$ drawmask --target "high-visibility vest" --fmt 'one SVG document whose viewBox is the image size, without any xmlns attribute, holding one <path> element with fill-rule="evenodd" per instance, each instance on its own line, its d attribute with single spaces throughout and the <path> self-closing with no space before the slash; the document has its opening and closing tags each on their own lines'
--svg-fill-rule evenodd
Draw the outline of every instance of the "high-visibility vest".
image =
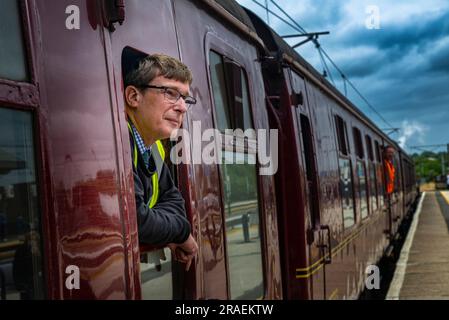
<svg viewBox="0 0 449 320">
<path fill-rule="evenodd" d="M 387 194 L 389 194 L 393 193 L 394 188 L 395 170 L 395 169 L 391 161 L 387 160 L 385 160 L 386 175 L 387 180 L 386 182 Z"/>
<path fill-rule="evenodd" d="M 148 202 L 148 207 L 152 209 L 157 202 L 159 194 L 159 181 L 163 167 L 165 156 L 165 151 L 163 146 L 160 140 L 157 140 L 151 147 L 151 152 L 155 162 L 156 168 L 156 172 L 152 176 L 152 189 L 153 193 L 151 197 Z M 133 138 L 134 145 L 133 156 L 133 165 L 136 171 L 137 170 L 138 158 L 138 147 L 130 124 L 128 121 L 128 128 Z"/>
</svg>

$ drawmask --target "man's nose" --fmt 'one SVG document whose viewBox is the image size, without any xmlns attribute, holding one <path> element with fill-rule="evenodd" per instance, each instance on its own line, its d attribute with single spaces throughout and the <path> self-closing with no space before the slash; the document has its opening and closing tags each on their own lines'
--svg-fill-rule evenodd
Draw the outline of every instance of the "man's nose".
<svg viewBox="0 0 449 320">
<path fill-rule="evenodd" d="M 188 108 L 184 100 L 185 99 L 180 98 L 176 103 L 175 106 L 175 110 L 182 113 L 182 114 L 186 113 Z"/>
</svg>

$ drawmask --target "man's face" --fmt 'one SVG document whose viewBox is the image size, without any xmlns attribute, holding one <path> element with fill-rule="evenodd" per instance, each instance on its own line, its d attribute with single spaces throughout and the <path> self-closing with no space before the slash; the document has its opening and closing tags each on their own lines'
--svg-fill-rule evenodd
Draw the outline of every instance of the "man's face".
<svg viewBox="0 0 449 320">
<path fill-rule="evenodd" d="M 135 114 L 139 129 L 144 137 L 145 141 L 152 140 L 152 141 L 169 138 L 173 130 L 180 128 L 183 120 L 183 117 L 187 110 L 187 107 L 182 96 L 175 102 L 169 101 L 164 93 L 163 89 L 147 88 L 142 91 L 143 99 L 140 100 Z M 158 76 L 151 81 L 148 85 L 163 87 L 173 88 L 183 95 L 188 95 L 189 91 L 189 84 L 175 80 L 166 78 L 162 76 Z"/>
<path fill-rule="evenodd" d="M 387 148 L 385 151 L 385 158 L 391 161 L 393 160 L 395 152 L 393 148 Z"/>
</svg>

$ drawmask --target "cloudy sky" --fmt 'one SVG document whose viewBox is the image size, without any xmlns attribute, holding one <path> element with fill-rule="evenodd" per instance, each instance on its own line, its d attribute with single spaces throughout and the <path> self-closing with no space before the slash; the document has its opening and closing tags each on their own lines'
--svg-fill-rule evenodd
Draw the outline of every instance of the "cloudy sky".
<svg viewBox="0 0 449 320">
<path fill-rule="evenodd" d="M 348 97 L 381 128 L 394 127 L 400 128 L 400 132 L 391 134 L 391 137 L 401 143 L 407 151 L 416 152 L 411 146 L 424 145 L 445 144 L 449 143 L 449 0 L 443 0 L 343 0 L 276 0 L 275 2 L 300 24 L 307 32 L 330 31 L 330 35 L 321 36 L 319 40 L 324 49 L 356 87 L 389 124 L 387 124 L 368 107 L 352 90 L 348 88 Z M 322 72 L 323 68 L 318 52 L 310 41 L 296 50 L 318 70 Z M 270 14 L 270 26 L 282 35 L 297 33 L 296 31 Z M 266 21 L 266 12 L 252 0 L 238 0 L 238 2 L 253 11 Z M 343 86 L 337 71 L 330 67 L 336 86 L 343 92 Z M 375 12 L 374 5 L 379 11 L 378 28 L 367 28 L 367 23 L 372 26 L 376 23 Z M 280 11 L 268 0 L 269 9 L 284 17 Z M 298 43 L 301 39 L 287 39 L 290 44 Z M 265 0 L 257 0 L 260 4 L 265 4 Z M 441 151 L 442 147 L 432 151 Z"/>
</svg>

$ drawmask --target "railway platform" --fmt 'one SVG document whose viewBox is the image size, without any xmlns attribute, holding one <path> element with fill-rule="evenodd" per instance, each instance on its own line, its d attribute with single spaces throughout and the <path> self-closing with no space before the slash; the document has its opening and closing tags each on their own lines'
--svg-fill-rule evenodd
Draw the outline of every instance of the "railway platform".
<svg viewBox="0 0 449 320">
<path fill-rule="evenodd" d="M 405 300 L 410 299 L 415 300 L 421 300 L 438 299 L 449 300 L 449 191 L 435 191 L 433 192 L 425 192 L 422 194 L 408 234 L 402 249 L 396 268 L 386 299 L 391 300 Z"/>
</svg>

